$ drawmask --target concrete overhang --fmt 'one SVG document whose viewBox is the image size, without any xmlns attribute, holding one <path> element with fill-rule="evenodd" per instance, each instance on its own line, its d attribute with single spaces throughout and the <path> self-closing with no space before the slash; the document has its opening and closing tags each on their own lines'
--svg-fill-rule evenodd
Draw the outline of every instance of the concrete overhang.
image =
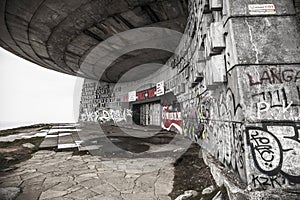
<svg viewBox="0 0 300 200">
<path fill-rule="evenodd" d="M 185 28 L 188 14 L 188 0 L 2 0 L 0 3 L 0 46 L 9 51 L 23 58 L 46 68 L 60 72 L 82 77 L 94 79 L 99 79 L 109 82 L 115 82 L 119 80 L 122 75 L 136 66 L 151 67 L 150 65 L 143 65 L 149 63 L 165 63 L 173 53 L 165 49 L 159 49 L 149 46 L 145 46 L 142 50 L 134 49 L 124 53 L 107 66 L 96 63 L 105 63 L 107 57 L 95 54 L 102 51 L 99 46 L 108 39 L 115 35 L 144 27 L 150 28 L 151 27 L 168 28 L 179 32 L 183 32 Z M 153 65 L 153 69 L 146 69 L 148 74 L 158 69 L 157 65 Z M 114 48 L 119 49 L 113 43 L 104 50 Z M 80 70 L 83 64 L 85 69 Z M 179 42 L 176 38 L 175 42 Z"/>
</svg>

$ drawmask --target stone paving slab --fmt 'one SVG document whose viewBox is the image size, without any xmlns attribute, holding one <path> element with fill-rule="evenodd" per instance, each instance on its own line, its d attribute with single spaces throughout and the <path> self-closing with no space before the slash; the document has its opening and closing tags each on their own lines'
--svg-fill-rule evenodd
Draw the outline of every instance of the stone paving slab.
<svg viewBox="0 0 300 200">
<path fill-rule="evenodd" d="M 80 125 L 77 124 L 74 124 L 70 125 L 55 125 L 51 127 L 54 129 L 76 129 L 76 127 Z"/>
<path fill-rule="evenodd" d="M 113 128 L 109 136 L 100 131 L 98 126 L 92 126 L 85 129 L 81 132 L 69 131 L 72 127 L 56 127 L 50 130 L 41 145 L 39 151 L 33 154 L 31 159 L 16 165 L 17 169 L 13 171 L 0 174 L 0 188 L 9 187 L 18 187 L 22 191 L 16 200 L 61 199 L 104 199 L 102 200 L 117 199 L 133 200 L 140 199 L 163 199 L 169 200 L 168 194 L 172 191 L 173 184 L 174 170 L 173 164 L 175 161 L 174 152 L 180 148 L 179 144 L 175 143 L 171 145 L 155 144 L 146 143 L 150 146 L 148 154 L 143 154 L 127 152 L 112 143 L 126 143 L 123 133 L 118 133 Z M 83 154 L 75 155 L 70 151 L 65 152 L 48 150 L 45 148 L 60 148 L 60 145 L 76 145 L 81 150 L 87 151 L 91 154 Z M 138 130 L 132 130 L 131 133 L 138 134 Z M 170 154 L 157 155 L 164 152 L 169 152 Z M 144 141 L 135 145 L 144 145 Z M 91 155 L 95 149 L 98 153 Z"/>
<path fill-rule="evenodd" d="M 55 148 L 57 147 L 58 143 L 58 137 L 45 137 L 44 141 L 42 142 L 39 148 L 40 149 Z"/>
<path fill-rule="evenodd" d="M 60 199 L 123 199 L 127 200 L 144 199 L 170 199 L 168 196 L 172 189 L 174 175 L 172 162 L 173 158 L 156 159 L 152 158 L 122 159 L 103 160 L 99 157 L 88 155 L 80 156 L 72 155 L 72 152 L 58 152 L 43 150 L 35 153 L 31 159 L 17 165 L 18 169 L 12 172 L 1 174 L 0 179 L 0 187 L 5 186 L 16 186 L 21 188 L 22 193 L 18 196 L 17 200 Z"/>
<path fill-rule="evenodd" d="M 42 149 L 49 149 L 51 148 L 60 150 L 67 149 L 78 149 L 78 148 L 82 142 L 79 136 L 77 131 L 79 131 L 82 129 L 78 129 L 77 126 L 69 125 L 62 126 L 64 125 L 60 126 L 53 126 L 46 134 L 44 140 L 41 144 L 39 148 Z"/>
<path fill-rule="evenodd" d="M 60 149 L 65 149 L 76 148 L 78 147 L 74 140 L 72 136 L 72 133 L 59 133 L 58 141 L 58 145 L 57 148 Z"/>
<path fill-rule="evenodd" d="M 81 131 L 81 129 L 67 128 L 55 128 L 57 129 L 52 128 L 49 132 L 50 133 L 54 133 L 69 132 L 74 132 Z"/>
<path fill-rule="evenodd" d="M 103 146 L 101 145 L 91 145 L 87 146 L 81 146 L 77 147 L 79 148 L 79 151 L 88 151 L 97 150 L 101 148 Z"/>
</svg>

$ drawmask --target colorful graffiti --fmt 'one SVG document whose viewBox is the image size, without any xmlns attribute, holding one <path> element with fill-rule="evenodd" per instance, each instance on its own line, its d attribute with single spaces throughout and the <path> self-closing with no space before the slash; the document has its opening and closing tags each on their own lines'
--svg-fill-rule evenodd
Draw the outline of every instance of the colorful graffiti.
<svg viewBox="0 0 300 200">
<path fill-rule="evenodd" d="M 208 129 L 209 129 L 211 105 L 213 101 L 213 99 L 211 96 L 207 95 L 207 96 L 198 97 L 188 101 L 182 103 L 183 105 L 184 110 L 183 115 L 183 128 L 185 135 L 189 136 L 193 140 L 197 141 L 200 139 L 204 139 L 208 137 Z"/>
<path fill-rule="evenodd" d="M 300 166 L 294 163 L 299 163 L 300 159 L 300 145 L 299 128 L 296 124 L 292 123 L 283 122 L 281 123 L 264 123 L 262 127 L 247 127 L 246 131 L 247 137 L 247 141 L 251 151 L 252 157 L 255 167 L 259 172 L 268 176 L 272 177 L 280 175 L 292 183 L 300 184 Z"/>
<path fill-rule="evenodd" d="M 244 131 L 244 125 L 237 120 L 241 115 L 242 107 L 236 100 L 234 94 L 230 88 L 225 90 L 220 90 L 215 93 L 209 93 L 201 99 L 198 109 L 199 122 L 203 128 L 199 130 L 198 135 L 200 134 L 202 140 L 198 140 L 202 147 L 209 151 L 212 155 L 229 168 L 230 168 L 237 172 L 242 180 L 246 180 L 245 152 Z M 219 98 L 212 98 L 217 97 Z"/>
<path fill-rule="evenodd" d="M 182 108 L 180 104 L 177 100 L 176 96 L 171 92 L 169 92 L 162 96 L 162 116 L 161 127 L 166 130 L 171 131 L 169 130 L 176 132 L 180 134 L 183 134 L 182 123 L 183 119 L 182 118 Z"/>
<path fill-rule="evenodd" d="M 163 129 L 170 131 L 171 130 L 179 133 L 182 134 L 182 115 L 179 106 L 179 110 L 177 107 L 175 108 L 172 106 L 163 106 L 162 111 L 162 121 L 161 125 Z"/>
<path fill-rule="evenodd" d="M 203 124 L 200 124 L 200 119 L 198 113 L 199 110 L 198 106 L 199 104 L 198 103 L 199 99 L 197 98 L 198 99 L 194 99 L 182 103 L 183 107 L 183 127 L 184 135 L 187 136 L 193 140 L 197 141 L 198 139 L 199 138 L 200 138 L 203 131 Z"/>
</svg>

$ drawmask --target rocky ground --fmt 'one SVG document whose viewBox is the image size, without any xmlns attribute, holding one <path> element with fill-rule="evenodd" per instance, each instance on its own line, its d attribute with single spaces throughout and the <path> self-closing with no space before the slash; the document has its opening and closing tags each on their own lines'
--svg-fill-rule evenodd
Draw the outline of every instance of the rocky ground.
<svg viewBox="0 0 300 200">
<path fill-rule="evenodd" d="M 31 158 L 31 154 L 37 151 L 43 139 L 42 137 L 35 137 L 23 138 L 18 135 L 27 135 L 51 127 L 51 125 L 47 124 L 39 124 L 37 125 L 29 126 L 11 129 L 5 130 L 0 130 L 0 172 L 7 171 L 13 169 L 15 164 L 16 164 Z"/>
<path fill-rule="evenodd" d="M 183 140 L 174 138 L 174 134 L 164 131 L 128 129 L 124 131 L 132 135 L 143 135 L 148 137 L 135 138 L 122 134 L 116 126 L 104 127 L 105 138 L 109 138 L 109 142 L 104 142 L 103 136 L 95 137 L 96 127 L 83 128 L 80 134 L 83 134 L 81 143 L 86 145 L 79 148 L 59 149 L 55 148 L 47 149 L 37 149 L 46 136 L 24 139 L 18 139 L 12 142 L 0 142 L 1 163 L 5 163 L 0 174 L 0 199 L 32 200 L 37 199 L 128 199 L 177 199 L 211 199 L 222 194 L 226 200 L 226 191 L 222 188 L 217 188 L 207 167 L 199 156 L 200 147 L 193 143 L 187 151 L 180 144 Z M 48 129 L 47 134 L 55 132 L 53 126 L 41 128 Z M 40 128 L 26 132 L 31 135 L 35 132 L 42 132 Z M 21 131 L 16 131 L 15 134 L 24 133 L 25 129 Z M 86 151 L 92 146 L 86 144 L 92 144 L 93 150 Z M 9 157 L 13 158 L 13 162 L 7 161 Z M 110 141 L 114 144 L 111 148 Z"/>
</svg>

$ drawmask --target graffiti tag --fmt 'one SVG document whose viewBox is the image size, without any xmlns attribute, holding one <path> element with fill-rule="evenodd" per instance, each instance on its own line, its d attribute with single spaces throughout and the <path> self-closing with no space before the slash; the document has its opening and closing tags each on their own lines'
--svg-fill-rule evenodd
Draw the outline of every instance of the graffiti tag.
<svg viewBox="0 0 300 200">
<path fill-rule="evenodd" d="M 254 163 L 257 169 L 264 174 L 270 176 L 274 176 L 280 174 L 290 181 L 296 183 L 300 183 L 300 166 L 294 163 L 299 163 L 300 159 L 300 148 L 299 127 L 291 123 L 284 123 L 284 122 L 275 125 L 271 123 L 270 124 L 266 124 L 262 127 L 248 127 L 246 131 L 247 133 L 247 140 L 250 147 Z"/>
</svg>

